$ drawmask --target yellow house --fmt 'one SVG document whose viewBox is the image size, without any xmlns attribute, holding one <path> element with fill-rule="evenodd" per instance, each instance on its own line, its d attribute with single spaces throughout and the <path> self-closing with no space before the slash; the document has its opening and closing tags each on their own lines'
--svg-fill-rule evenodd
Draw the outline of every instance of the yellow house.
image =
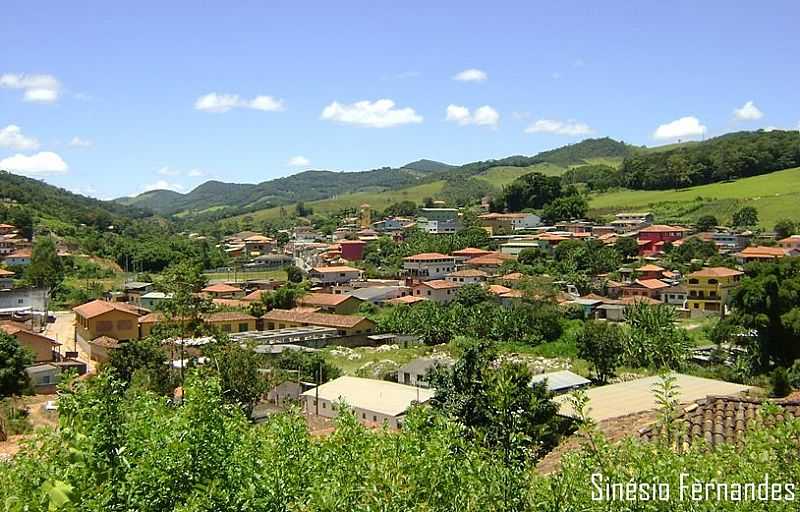
<svg viewBox="0 0 800 512">
<path fill-rule="evenodd" d="M 739 283 L 743 272 L 724 267 L 713 267 L 701 269 L 688 275 L 688 280 L 686 285 L 688 292 L 688 307 L 692 316 L 713 315 L 725 316 L 725 305 L 731 292 Z"/>
<path fill-rule="evenodd" d="M 220 312 L 204 314 L 202 318 L 204 324 L 216 328 L 225 333 L 231 333 L 251 331 L 256 331 L 256 318 L 248 314 L 240 312 L 231 311 L 229 312 Z M 165 320 L 165 316 L 159 312 L 155 312 L 144 316 L 139 319 L 139 326 L 140 334 L 142 338 L 149 336 L 156 325 Z"/>
<path fill-rule="evenodd" d="M 61 344 L 52 339 L 28 329 L 25 325 L 15 322 L 8 321 L 0 323 L 0 332 L 4 332 L 9 335 L 15 338 L 20 345 L 28 349 L 34 354 L 36 363 L 50 362 L 57 361 L 59 357 L 58 349 Z"/>
<path fill-rule="evenodd" d="M 356 313 L 359 309 L 363 301 L 354 296 L 348 295 L 324 293 L 309 293 L 302 296 L 298 301 L 298 305 L 313 308 L 317 308 L 321 311 L 331 313 L 346 315 Z"/>
<path fill-rule="evenodd" d="M 139 310 L 127 304 L 100 300 L 95 300 L 72 309 L 75 314 L 75 335 L 78 342 L 87 344 L 93 340 L 102 336 L 110 337 L 119 341 L 126 341 L 139 339 L 139 330 L 138 326 Z M 89 353 L 89 347 L 85 345 L 84 349 Z"/>
<path fill-rule="evenodd" d="M 339 336 L 347 336 L 373 334 L 375 329 L 375 323 L 366 317 L 355 315 L 345 315 L 322 313 L 299 309 L 290 310 L 274 309 L 263 315 L 264 325 L 264 330 L 273 330 L 291 327 L 310 326 L 319 326 L 337 329 Z"/>
</svg>

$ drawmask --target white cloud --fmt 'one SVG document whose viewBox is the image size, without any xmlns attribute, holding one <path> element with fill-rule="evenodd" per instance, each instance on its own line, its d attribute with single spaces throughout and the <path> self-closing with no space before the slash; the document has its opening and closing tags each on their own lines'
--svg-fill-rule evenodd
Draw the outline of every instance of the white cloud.
<svg viewBox="0 0 800 512">
<path fill-rule="evenodd" d="M 486 105 L 479 107 L 472 112 L 467 107 L 450 104 L 446 110 L 446 120 L 455 122 L 463 126 L 472 124 L 482 126 L 488 126 L 496 128 L 500 117 L 498 112 L 490 106 Z"/>
<path fill-rule="evenodd" d="M 350 104 L 344 104 L 335 101 L 325 107 L 321 114 L 321 119 L 362 126 L 378 128 L 391 127 L 406 124 L 423 122 L 423 117 L 417 114 L 413 108 L 395 108 L 395 102 L 389 99 L 380 99 L 373 102 L 366 100 L 360 101 Z"/>
<path fill-rule="evenodd" d="M 546 119 L 539 119 L 530 125 L 525 129 L 525 133 L 547 133 L 570 136 L 587 135 L 595 132 L 588 124 L 571 120 L 565 121 Z"/>
<path fill-rule="evenodd" d="M 29 156 L 21 154 L 17 154 L 7 158 L 0 160 L 0 169 L 2 169 L 25 175 L 34 175 L 65 174 L 68 170 L 68 166 L 64 160 L 57 154 L 53 152 L 40 152 Z"/>
<path fill-rule="evenodd" d="M 181 185 L 176 183 L 171 183 L 166 180 L 162 179 L 150 184 L 145 186 L 142 191 L 142 193 L 155 190 L 170 190 L 178 192 L 182 192 L 185 188 Z"/>
<path fill-rule="evenodd" d="M 706 128 L 695 116 L 686 116 L 674 121 L 658 126 L 653 135 L 653 139 L 667 140 L 678 139 L 690 137 L 702 136 L 706 132 Z"/>
<path fill-rule="evenodd" d="M 68 145 L 72 147 L 87 148 L 92 146 L 93 142 L 87 139 L 83 139 L 77 136 L 75 136 L 69 141 Z"/>
<path fill-rule="evenodd" d="M 205 171 L 196 168 L 188 171 L 186 175 L 189 177 L 202 177 L 206 175 Z"/>
<path fill-rule="evenodd" d="M 468 82 L 481 82 L 486 81 L 488 77 L 487 73 L 479 69 L 474 68 L 470 68 L 462 71 L 453 76 L 453 80 Z"/>
<path fill-rule="evenodd" d="M 195 109 L 206 112 L 224 113 L 236 108 L 243 108 L 264 111 L 280 111 L 286 109 L 282 100 L 269 96 L 260 95 L 250 100 L 243 98 L 235 94 L 218 94 L 213 92 L 198 98 L 195 102 Z"/>
<path fill-rule="evenodd" d="M 176 169 L 173 169 L 168 166 L 164 166 L 157 171 L 158 174 L 164 176 L 176 176 L 180 174 L 180 171 Z"/>
<path fill-rule="evenodd" d="M 747 101 L 743 106 L 734 110 L 734 115 L 737 120 L 749 121 L 752 120 L 757 120 L 763 117 L 763 112 L 759 110 L 756 106 L 753 101 Z"/>
<path fill-rule="evenodd" d="M 298 155 L 290 158 L 287 163 L 289 166 L 296 167 L 302 167 L 310 165 L 310 161 L 306 157 Z"/>
<path fill-rule="evenodd" d="M 61 85 L 59 81 L 51 75 L 41 74 L 36 75 L 16 74 L 4 74 L 0 76 L 0 88 L 15 89 L 24 91 L 23 100 L 31 102 L 51 103 L 57 100 L 60 93 Z"/>
<path fill-rule="evenodd" d="M 28 137 L 23 134 L 21 128 L 16 125 L 9 125 L 4 128 L 0 129 L 0 147 L 6 147 L 18 150 L 30 150 L 38 148 L 39 144 L 38 140 L 32 137 Z"/>
<path fill-rule="evenodd" d="M 562 76 L 560 72 L 554 72 L 552 73 L 551 74 L 551 78 L 554 80 L 559 80 Z"/>
</svg>

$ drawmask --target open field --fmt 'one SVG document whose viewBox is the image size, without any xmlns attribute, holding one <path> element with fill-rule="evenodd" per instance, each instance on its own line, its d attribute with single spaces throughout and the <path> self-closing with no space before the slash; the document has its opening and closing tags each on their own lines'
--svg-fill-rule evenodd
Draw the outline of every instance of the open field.
<svg viewBox="0 0 800 512">
<path fill-rule="evenodd" d="M 731 182 L 718 183 L 677 190 L 623 190 L 600 194 L 590 198 L 590 209 L 593 214 L 609 214 L 624 209 L 645 209 L 653 211 L 661 221 L 668 219 L 693 220 L 705 214 L 716 215 L 720 222 L 728 222 L 734 211 L 745 205 L 753 206 L 758 210 L 761 226 L 771 229 L 777 220 L 788 217 L 793 218 L 800 218 L 800 168 L 794 168 L 763 175 L 746 178 Z"/>
<path fill-rule="evenodd" d="M 281 269 L 276 270 L 254 271 L 221 272 L 211 273 L 204 273 L 204 275 L 210 282 L 221 281 L 234 281 L 259 280 L 263 279 L 284 280 L 288 279 L 287 278 L 286 270 Z"/>
<path fill-rule="evenodd" d="M 519 177 L 534 172 L 538 172 L 548 176 L 558 176 L 564 173 L 566 169 L 556 165 L 548 163 L 541 163 L 525 167 L 503 166 L 493 167 L 476 176 L 476 178 L 486 181 L 499 188 L 509 184 Z"/>
</svg>

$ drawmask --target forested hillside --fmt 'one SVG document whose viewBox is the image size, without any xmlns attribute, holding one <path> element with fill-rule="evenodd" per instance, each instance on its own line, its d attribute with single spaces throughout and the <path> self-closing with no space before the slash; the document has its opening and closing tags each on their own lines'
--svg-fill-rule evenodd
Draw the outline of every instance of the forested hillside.
<svg viewBox="0 0 800 512">
<path fill-rule="evenodd" d="M 661 189 L 680 188 L 760 175 L 784 169 L 800 166 L 800 131 L 766 131 L 731 133 L 696 144 L 679 146 L 669 150 L 640 152 L 626 158 L 620 169 L 620 185 L 632 189 Z"/>
</svg>

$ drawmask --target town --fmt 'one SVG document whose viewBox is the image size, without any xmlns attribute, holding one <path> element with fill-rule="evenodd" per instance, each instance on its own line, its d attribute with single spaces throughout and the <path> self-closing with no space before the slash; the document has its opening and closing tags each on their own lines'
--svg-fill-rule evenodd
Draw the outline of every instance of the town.
<svg viewBox="0 0 800 512">
<path fill-rule="evenodd" d="M 0 75 L 0 504 L 1 512 L 750 512 L 797 512 L 800 490 L 800 112 L 797 23 L 800 4 L 784 0 L 769 3 L 674 2 L 341 2 L 38 2 L 7 0 L 0 21 L 4 39 Z"/>
</svg>

